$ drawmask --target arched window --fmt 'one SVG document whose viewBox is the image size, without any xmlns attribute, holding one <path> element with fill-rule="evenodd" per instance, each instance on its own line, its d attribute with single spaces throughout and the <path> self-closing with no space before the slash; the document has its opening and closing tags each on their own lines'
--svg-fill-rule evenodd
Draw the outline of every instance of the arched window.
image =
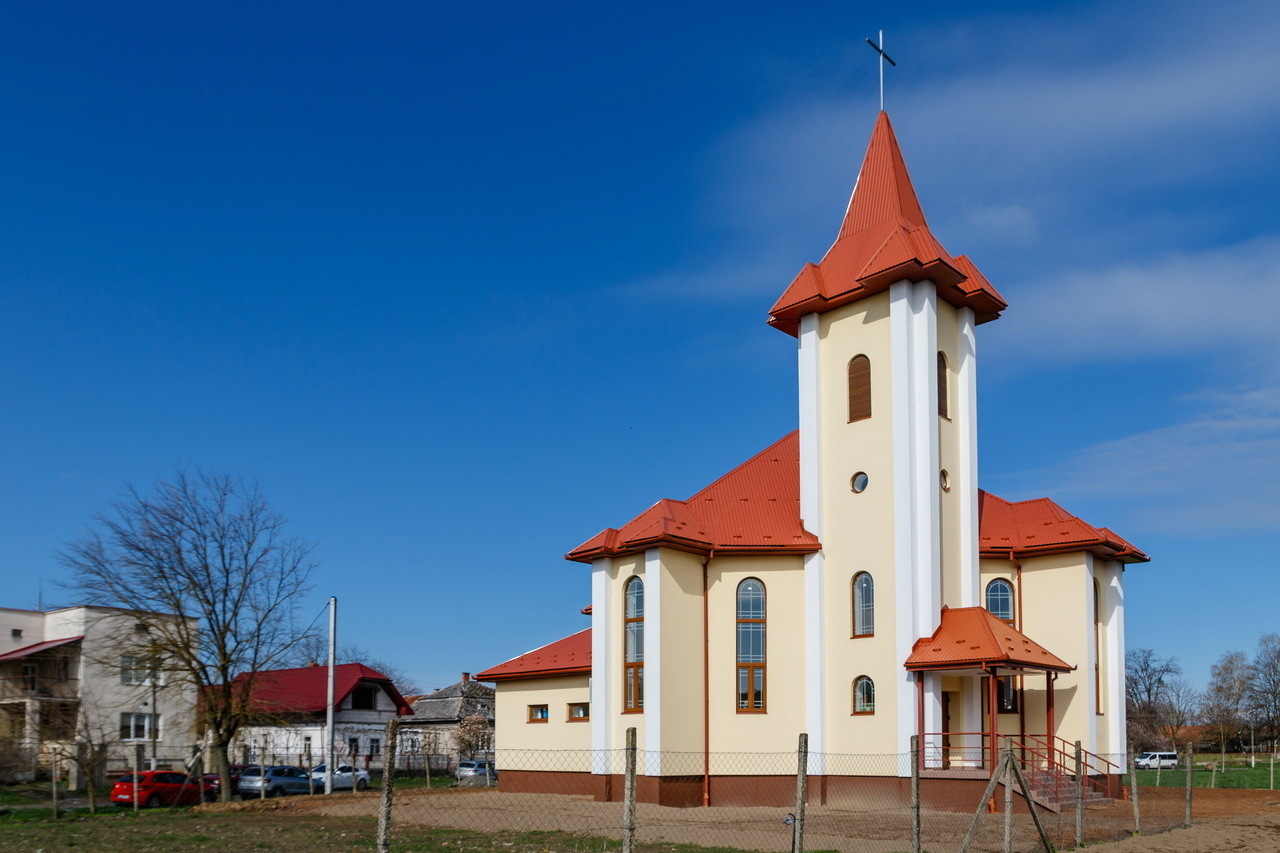
<svg viewBox="0 0 1280 853">
<path fill-rule="evenodd" d="M 866 676 L 859 676 L 853 683 L 853 715 L 873 714 L 875 710 L 875 690 L 873 680 Z"/>
<path fill-rule="evenodd" d="M 871 574 L 864 572 L 856 574 L 853 580 L 853 637 L 873 636 L 874 632 L 874 584 Z"/>
<path fill-rule="evenodd" d="M 736 626 L 737 640 L 737 707 L 740 712 L 766 711 L 766 604 L 764 585 L 757 579 L 747 579 L 740 583 L 737 590 Z"/>
<path fill-rule="evenodd" d="M 644 583 L 639 577 L 631 577 L 624 587 L 625 608 L 624 613 L 624 712 L 642 711 L 644 705 Z"/>
<path fill-rule="evenodd" d="M 851 359 L 848 365 L 849 423 L 871 418 L 871 367 L 869 358 L 864 355 L 858 355 Z"/>
<path fill-rule="evenodd" d="M 937 354 L 937 382 L 938 404 L 938 414 L 943 417 L 949 417 L 948 368 L 945 354 L 939 350 Z"/>
<path fill-rule="evenodd" d="M 1095 681 L 1095 713 L 1100 714 L 1104 713 L 1103 692 L 1100 663 L 1103 651 L 1102 644 L 1103 640 L 1101 615 L 1102 613 L 1101 588 L 1096 578 L 1093 582 L 1094 593 L 1093 614 L 1095 641 L 1094 669 Z"/>
<path fill-rule="evenodd" d="M 1008 623 L 1012 624 L 1014 620 L 1013 593 L 1013 586 L 1007 579 L 994 579 L 986 586 L 985 603 L 986 609 L 999 619 Z"/>
</svg>

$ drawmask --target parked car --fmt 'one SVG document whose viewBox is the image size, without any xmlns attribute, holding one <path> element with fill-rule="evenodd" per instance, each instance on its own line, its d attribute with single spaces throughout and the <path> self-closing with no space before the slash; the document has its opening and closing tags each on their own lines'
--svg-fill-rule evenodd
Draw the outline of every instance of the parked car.
<svg viewBox="0 0 1280 853">
<path fill-rule="evenodd" d="M 492 762 L 486 761 L 467 760 L 459 762 L 457 775 L 459 779 L 475 776 L 486 776 L 495 781 L 498 779 L 498 772 Z"/>
<path fill-rule="evenodd" d="M 230 778 L 230 789 L 234 794 L 237 790 L 241 773 L 247 768 L 254 765 L 242 764 L 229 764 Z M 220 779 L 217 772 L 205 774 L 202 778 L 207 783 L 211 785 L 216 795 L 220 790 L 221 786 Z"/>
<path fill-rule="evenodd" d="M 348 764 L 340 764 L 334 768 L 332 785 L 333 789 L 353 789 L 359 791 L 365 790 L 370 782 L 370 775 L 368 771 L 360 769 Z M 324 791 L 326 764 L 321 764 L 312 769 L 312 778 L 318 791 Z"/>
<path fill-rule="evenodd" d="M 149 807 L 187 805 L 212 801 L 216 795 L 213 789 L 201 780 L 180 772 L 150 770 L 137 772 L 136 796 L 139 805 Z M 130 806 L 134 804 L 135 791 L 134 774 L 126 773 L 116 780 L 110 793 L 110 801 L 121 806 Z"/>
<path fill-rule="evenodd" d="M 1174 752 L 1144 752 L 1135 759 L 1135 766 L 1139 769 L 1172 769 L 1178 767 L 1178 755 Z"/>
<path fill-rule="evenodd" d="M 243 769 L 236 789 L 242 798 L 262 797 L 265 788 L 265 797 L 278 797 L 290 794 L 307 794 L 312 792 L 311 778 L 301 768 L 285 766 L 250 766 Z"/>
</svg>

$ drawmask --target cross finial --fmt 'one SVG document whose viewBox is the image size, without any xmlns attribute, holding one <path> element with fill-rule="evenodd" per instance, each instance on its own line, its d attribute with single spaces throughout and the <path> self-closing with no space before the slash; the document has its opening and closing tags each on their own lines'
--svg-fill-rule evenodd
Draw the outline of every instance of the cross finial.
<svg viewBox="0 0 1280 853">
<path fill-rule="evenodd" d="M 884 63 L 887 59 L 890 65 L 896 67 L 896 63 L 885 52 L 883 48 L 883 31 L 879 30 L 879 45 L 868 38 L 866 41 L 879 55 L 879 75 L 880 97 L 880 110 L 884 111 Z"/>
</svg>

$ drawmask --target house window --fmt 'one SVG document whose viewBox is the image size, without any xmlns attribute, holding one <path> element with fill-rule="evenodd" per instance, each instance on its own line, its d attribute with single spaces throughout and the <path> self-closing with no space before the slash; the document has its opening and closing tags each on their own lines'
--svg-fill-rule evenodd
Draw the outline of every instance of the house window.
<svg viewBox="0 0 1280 853">
<path fill-rule="evenodd" d="M 11 631 L 11 638 L 16 640 L 22 638 L 23 634 L 23 630 L 18 628 L 12 628 Z"/>
<path fill-rule="evenodd" d="M 351 696 L 351 708 L 354 710 L 376 710 L 377 706 L 377 695 L 379 691 L 378 687 L 370 685 L 360 685 L 353 690 Z"/>
<path fill-rule="evenodd" d="M 381 742 L 380 738 L 371 738 L 369 744 L 370 753 L 371 757 L 379 757 L 381 754 Z"/>
<path fill-rule="evenodd" d="M 1093 617 L 1095 638 L 1094 659 L 1095 714 L 1104 714 L 1103 695 L 1103 688 L 1100 663 L 1102 654 L 1102 641 L 1103 643 L 1101 612 L 1101 588 L 1096 578 L 1093 583 L 1094 595 Z"/>
<path fill-rule="evenodd" d="M 70 680 L 70 659 L 65 655 L 55 658 L 55 680 L 60 683 L 64 683 Z"/>
<path fill-rule="evenodd" d="M 360 738 L 357 736 L 353 736 L 348 739 L 348 752 L 350 756 L 354 757 L 359 755 L 360 747 Z"/>
<path fill-rule="evenodd" d="M 997 679 L 997 705 L 998 713 L 1017 713 L 1019 708 L 1019 693 L 1013 677 L 1006 676 Z"/>
<path fill-rule="evenodd" d="M 150 740 L 159 738 L 160 719 L 159 715 L 125 712 L 120 714 L 120 739 L 125 740 Z"/>
<path fill-rule="evenodd" d="M 121 684 L 138 686 L 150 684 L 150 668 L 145 657 L 125 655 L 120 658 Z"/>
<path fill-rule="evenodd" d="M 763 585 L 758 579 L 746 579 L 738 585 L 737 596 L 737 707 L 740 712 L 762 711 L 766 710 L 766 613 L 765 590 Z"/>
<path fill-rule="evenodd" d="M 539 705 L 528 705 L 528 722 L 533 723 L 547 723 L 549 720 L 549 705 L 541 704 Z"/>
<path fill-rule="evenodd" d="M 580 703 L 568 703 L 568 716 L 567 718 L 569 722 L 586 721 L 590 719 L 590 705 L 586 702 Z"/>
<path fill-rule="evenodd" d="M 1010 624 L 1014 622 L 1013 589 L 1011 582 L 1004 579 L 994 579 L 986 586 L 985 601 L 986 609 L 999 619 Z"/>
<path fill-rule="evenodd" d="M 644 706 L 643 662 L 644 658 L 644 583 L 639 577 L 632 577 L 626 584 L 624 591 L 625 606 L 624 617 L 624 712 L 639 712 Z"/>
<path fill-rule="evenodd" d="M 871 417 L 871 365 L 868 357 L 864 355 L 856 355 L 848 364 L 848 380 L 849 414 L 848 420 L 850 423 Z"/>
<path fill-rule="evenodd" d="M 864 637 L 874 635 L 874 584 L 871 574 L 864 572 L 856 574 L 853 581 L 853 637 Z"/>
<path fill-rule="evenodd" d="M 874 714 L 875 708 L 875 690 L 873 680 L 866 676 L 859 676 L 853 683 L 853 715 L 860 715 Z"/>
<path fill-rule="evenodd" d="M 942 352 L 937 352 L 937 382 L 938 404 L 938 414 L 945 418 L 949 418 L 948 370 L 946 355 Z"/>
<path fill-rule="evenodd" d="M 24 663 L 21 668 L 22 676 L 21 674 L 23 687 L 26 692 L 34 692 L 37 688 L 37 666 L 33 663 Z"/>
<path fill-rule="evenodd" d="M 312 736 L 303 736 L 303 751 L 306 756 L 310 756 L 312 752 Z"/>
</svg>

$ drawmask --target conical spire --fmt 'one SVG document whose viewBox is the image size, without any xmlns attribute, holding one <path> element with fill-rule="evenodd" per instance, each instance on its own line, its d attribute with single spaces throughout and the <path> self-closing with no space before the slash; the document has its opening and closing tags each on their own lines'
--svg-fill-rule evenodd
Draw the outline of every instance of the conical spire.
<svg viewBox="0 0 1280 853">
<path fill-rule="evenodd" d="M 871 138 L 839 235 L 842 238 L 887 222 L 899 223 L 909 229 L 928 226 L 915 192 L 887 113 L 880 111 Z"/>
<path fill-rule="evenodd" d="M 972 307 L 979 323 L 996 318 L 1007 305 L 1001 296 L 965 256 L 952 257 L 931 234 L 886 112 L 879 112 L 868 148 L 836 241 L 819 264 L 807 264 L 770 310 L 770 323 L 792 335 L 797 334 L 799 317 L 812 313 L 820 313 L 884 291 L 895 281 L 932 281 L 940 298 L 958 307 Z"/>
</svg>

